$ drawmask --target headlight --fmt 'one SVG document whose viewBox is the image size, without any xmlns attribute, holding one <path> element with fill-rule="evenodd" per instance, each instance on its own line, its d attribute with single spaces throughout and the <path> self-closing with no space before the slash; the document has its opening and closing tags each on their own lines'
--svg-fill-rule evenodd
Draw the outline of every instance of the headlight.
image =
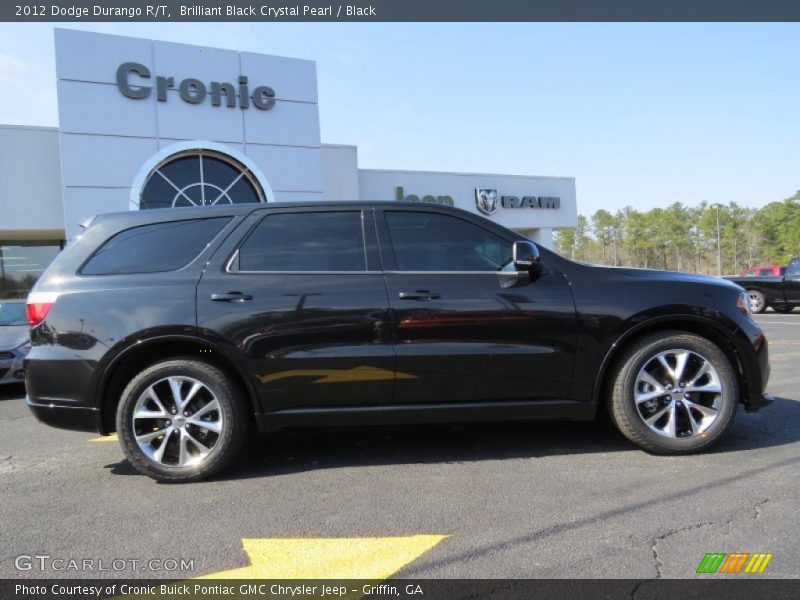
<svg viewBox="0 0 800 600">
<path fill-rule="evenodd" d="M 740 312 L 752 320 L 753 314 L 751 310 L 747 292 L 743 290 L 737 298 L 737 308 Z"/>
<path fill-rule="evenodd" d="M 26 342 L 16 348 L 17 351 L 23 355 L 23 356 L 28 354 L 31 348 L 31 343 L 30 341 L 26 341 Z"/>
</svg>

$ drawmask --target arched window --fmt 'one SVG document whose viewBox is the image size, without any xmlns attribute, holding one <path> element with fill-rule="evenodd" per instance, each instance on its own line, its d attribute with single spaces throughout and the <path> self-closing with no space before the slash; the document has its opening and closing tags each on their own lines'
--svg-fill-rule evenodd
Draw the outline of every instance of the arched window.
<svg viewBox="0 0 800 600">
<path fill-rule="evenodd" d="M 214 150 L 194 149 L 171 155 L 156 166 L 150 173 L 142 189 L 139 201 L 139 209 L 145 209 L 265 202 L 265 194 L 256 177 L 246 166 L 228 155 Z"/>
</svg>

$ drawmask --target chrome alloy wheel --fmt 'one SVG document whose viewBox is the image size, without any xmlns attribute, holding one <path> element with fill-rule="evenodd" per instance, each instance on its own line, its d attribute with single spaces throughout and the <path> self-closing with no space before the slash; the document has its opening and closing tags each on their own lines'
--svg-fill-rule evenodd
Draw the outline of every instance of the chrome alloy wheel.
<svg viewBox="0 0 800 600">
<path fill-rule="evenodd" d="M 701 436 L 716 420 L 722 407 L 722 385 L 716 369 L 705 357 L 686 349 L 670 349 L 659 353 L 648 360 L 640 370 L 635 381 L 634 396 L 637 412 L 646 425 L 653 431 L 665 437 L 683 439 Z"/>
<path fill-rule="evenodd" d="M 749 290 L 747 293 L 748 302 L 753 313 L 761 313 L 764 309 L 765 297 L 761 292 L 754 290 Z"/>
<path fill-rule="evenodd" d="M 219 401 L 215 395 L 205 384 L 191 377 L 172 376 L 158 381 L 146 389 L 137 400 L 132 417 L 133 430 L 138 447 L 153 462 L 170 467 L 185 467 L 199 464 L 209 455 L 220 439 L 225 424 Z"/>
</svg>

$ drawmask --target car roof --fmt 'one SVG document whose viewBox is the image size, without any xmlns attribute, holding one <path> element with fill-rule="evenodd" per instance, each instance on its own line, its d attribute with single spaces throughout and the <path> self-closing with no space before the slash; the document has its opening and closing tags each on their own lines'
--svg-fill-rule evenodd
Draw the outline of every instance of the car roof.
<svg viewBox="0 0 800 600">
<path fill-rule="evenodd" d="M 14 299 L 0 299 L 0 304 L 22 304 L 26 302 L 26 299 L 16 298 Z"/>
<path fill-rule="evenodd" d="M 100 214 L 90 220 L 89 227 L 100 223 L 111 228 L 123 229 L 127 226 L 167 221 L 203 218 L 247 215 L 257 210 L 270 209 L 297 208 L 359 208 L 379 206 L 415 208 L 419 210 L 438 209 L 473 216 L 474 214 L 462 209 L 435 203 L 396 201 L 310 201 L 255 203 L 245 203 L 233 205 L 216 206 L 176 207 L 107 213 Z"/>
</svg>

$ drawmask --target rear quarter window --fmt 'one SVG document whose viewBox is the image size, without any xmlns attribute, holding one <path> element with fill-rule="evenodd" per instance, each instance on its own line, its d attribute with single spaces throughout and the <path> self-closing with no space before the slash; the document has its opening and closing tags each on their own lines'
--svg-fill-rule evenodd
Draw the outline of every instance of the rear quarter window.
<svg viewBox="0 0 800 600">
<path fill-rule="evenodd" d="M 103 275 L 166 272 L 179 269 L 187 265 L 198 256 L 231 220 L 230 216 L 213 218 L 163 222 L 136 227 L 122 231 L 109 239 L 93 254 L 79 272 L 84 275 Z"/>
</svg>

